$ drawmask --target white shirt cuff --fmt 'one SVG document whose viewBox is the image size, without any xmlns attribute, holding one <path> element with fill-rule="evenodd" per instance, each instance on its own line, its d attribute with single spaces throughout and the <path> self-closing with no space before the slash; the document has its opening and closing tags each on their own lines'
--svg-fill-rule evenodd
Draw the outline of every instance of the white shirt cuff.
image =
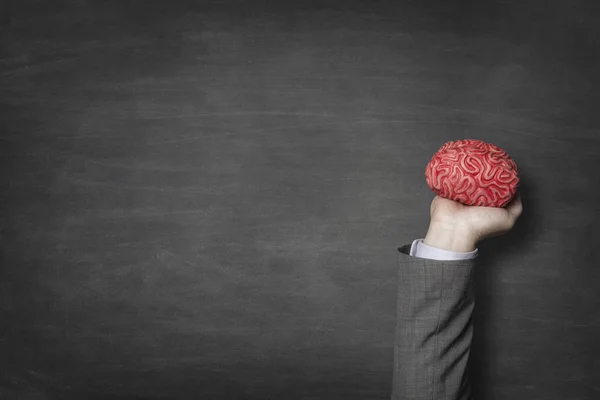
<svg viewBox="0 0 600 400">
<path fill-rule="evenodd" d="M 454 252 L 427 245 L 423 243 L 424 239 L 417 239 L 413 241 L 410 251 L 410 256 L 414 256 L 420 258 L 439 260 L 462 260 L 475 258 L 478 254 L 478 248 L 471 252 Z"/>
</svg>

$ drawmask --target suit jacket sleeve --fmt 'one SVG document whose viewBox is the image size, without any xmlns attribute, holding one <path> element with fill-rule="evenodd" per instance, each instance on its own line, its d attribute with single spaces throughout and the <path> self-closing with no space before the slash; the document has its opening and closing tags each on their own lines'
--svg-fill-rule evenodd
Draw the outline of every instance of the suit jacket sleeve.
<svg viewBox="0 0 600 400">
<path fill-rule="evenodd" d="M 397 303 L 397 321 L 395 334 L 392 400 L 468 400 L 472 399 L 467 367 L 472 337 L 472 315 L 474 304 L 472 273 L 475 263 L 475 259 L 449 261 L 440 261 L 410 256 L 410 244 L 399 248 L 398 294 Z"/>
</svg>

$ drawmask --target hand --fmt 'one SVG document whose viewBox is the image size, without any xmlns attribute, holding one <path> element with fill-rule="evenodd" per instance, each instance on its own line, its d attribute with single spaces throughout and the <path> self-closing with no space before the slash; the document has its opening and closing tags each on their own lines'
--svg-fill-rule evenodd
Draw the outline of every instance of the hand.
<svg viewBox="0 0 600 400">
<path fill-rule="evenodd" d="M 505 234 L 512 229 L 523 210 L 520 192 L 517 193 L 514 198 L 505 208 L 474 206 L 465 205 L 459 202 L 436 196 L 431 203 L 430 212 L 431 220 L 429 237 L 442 236 L 440 232 L 454 235 L 456 242 L 461 242 L 463 247 L 466 245 L 470 248 L 480 241 Z M 472 251 L 470 250 L 455 250 L 459 251 Z"/>
</svg>

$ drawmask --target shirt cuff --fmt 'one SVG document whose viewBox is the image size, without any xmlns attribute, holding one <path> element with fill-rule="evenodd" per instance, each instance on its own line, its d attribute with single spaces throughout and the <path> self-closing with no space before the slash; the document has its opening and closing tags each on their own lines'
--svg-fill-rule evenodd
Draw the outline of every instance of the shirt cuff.
<svg viewBox="0 0 600 400">
<path fill-rule="evenodd" d="M 461 260 L 472 259 L 477 257 L 479 251 L 477 248 L 473 251 L 469 252 L 454 252 L 445 250 L 424 244 L 424 239 L 417 239 L 413 241 L 410 251 L 410 256 L 436 260 Z"/>
</svg>

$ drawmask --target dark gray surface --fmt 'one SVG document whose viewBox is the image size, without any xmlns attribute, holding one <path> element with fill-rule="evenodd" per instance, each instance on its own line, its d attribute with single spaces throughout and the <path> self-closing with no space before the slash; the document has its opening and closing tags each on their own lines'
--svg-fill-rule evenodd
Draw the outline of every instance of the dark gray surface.
<svg viewBox="0 0 600 400">
<path fill-rule="evenodd" d="M 177 2 L 15 1 L 8 21 L 8 2 L 3 3 L 0 72 L 1 263 L 0 276 L 0 394 L 3 398 L 384 399 L 390 396 L 396 286 L 396 248 L 426 234 L 432 193 L 425 184 L 424 168 L 432 155 L 445 141 L 475 137 L 501 146 L 516 160 L 521 170 L 524 213 L 513 233 L 480 244 L 472 373 L 478 399 L 597 399 L 600 395 L 598 224 L 599 78 L 597 6 L 590 2 L 529 2 L 527 7 L 505 2 L 376 2 L 303 5 Z"/>
</svg>

